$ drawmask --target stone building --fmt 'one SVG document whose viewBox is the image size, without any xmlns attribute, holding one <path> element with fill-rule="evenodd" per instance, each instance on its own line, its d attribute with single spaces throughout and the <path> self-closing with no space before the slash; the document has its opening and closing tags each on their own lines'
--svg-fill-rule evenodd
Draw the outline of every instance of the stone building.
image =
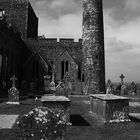
<svg viewBox="0 0 140 140">
<path fill-rule="evenodd" d="M 55 38 L 46 38 L 38 37 L 38 19 L 29 1 L 30 0 L 1 0 L 0 3 L 0 79 L 1 89 L 5 88 L 6 90 L 10 88 L 10 78 L 14 73 L 18 78 L 18 84 L 19 89 L 24 90 L 34 89 L 37 90 L 44 90 L 44 76 L 48 75 L 52 76 L 52 67 L 54 64 L 55 68 L 54 74 L 56 84 L 59 81 L 64 81 L 68 73 L 72 87 L 72 94 L 83 93 L 83 84 L 85 91 L 87 85 L 93 87 L 87 91 L 91 93 L 96 93 L 95 90 L 99 91 L 104 92 L 105 86 L 104 53 L 103 20 L 102 9 L 102 5 L 101 0 L 84 0 L 83 27 L 83 39 L 79 39 L 79 42 L 74 42 L 74 39 L 69 39 L 63 38 L 59 39 L 59 41 Z"/>
<path fill-rule="evenodd" d="M 37 38 L 38 30 L 38 19 L 35 14 L 28 0 L 1 0 L 0 3 L 0 92 L 0 96 L 6 97 L 7 95 L 7 91 L 11 86 L 10 76 L 15 75 L 18 77 L 18 81 L 16 84 L 20 89 L 22 86 L 22 82 L 24 79 L 24 75 L 26 75 L 24 69 L 25 64 L 26 62 L 32 54 L 32 53 L 25 43 L 24 40 L 25 40 L 30 37 L 32 37 Z M 28 74 L 28 67 L 26 67 L 26 70 Z M 34 22 L 34 25 L 31 24 L 31 22 Z"/>
<path fill-rule="evenodd" d="M 6 95 L 0 95 L 1 96 L 7 96 L 7 92 L 6 92 L 3 91 L 6 91 L 11 87 L 11 83 L 10 78 L 12 75 L 16 75 L 18 77 L 18 81 L 21 81 L 23 77 L 22 76 L 23 72 L 22 70 L 22 66 L 25 62 L 25 61 L 29 56 L 31 52 L 29 50 L 22 39 L 21 38 L 19 32 L 15 31 L 13 27 L 12 26 L 8 27 L 8 25 L 6 21 L 5 17 L 0 17 L 0 91 L 1 91 L 5 92 L 4 93 Z M 15 86 L 20 86 L 20 83 L 19 83 Z"/>
<path fill-rule="evenodd" d="M 4 14 L 6 18 L 6 22 L 8 23 L 8 26 L 11 26 L 21 34 L 21 38 L 23 39 L 32 38 L 36 38 L 38 34 L 38 19 L 29 1 L 30 0 L 0 0 L 0 11 Z M 35 24 L 32 24 L 33 23 Z"/>
<path fill-rule="evenodd" d="M 79 94 L 82 90 L 81 81 L 82 74 L 81 69 L 82 61 L 82 41 L 80 38 L 78 42 L 74 42 L 74 39 L 66 39 L 62 38 L 57 41 L 57 38 L 51 38 L 49 39 L 45 38 L 41 39 L 37 38 L 39 39 L 29 39 L 25 41 L 27 45 L 31 50 L 36 57 L 39 64 L 40 63 L 43 67 L 41 68 L 43 68 L 45 72 L 44 74 L 40 69 L 38 75 L 35 80 L 36 82 L 38 78 L 43 84 L 43 76 L 46 75 L 51 75 L 52 67 L 54 64 L 55 66 L 55 82 L 57 83 L 60 81 L 64 81 L 65 79 L 66 74 L 68 73 L 70 77 L 70 81 L 72 85 L 73 94 L 74 93 L 79 92 Z M 25 64 L 28 65 L 24 67 L 27 67 L 29 64 L 30 70 L 31 71 L 35 70 L 34 69 L 34 63 L 38 63 L 33 61 L 36 59 L 31 59 Z M 32 77 L 28 75 L 27 78 L 27 79 L 31 79 Z M 39 69 L 39 65 L 38 64 L 38 69 Z"/>
</svg>

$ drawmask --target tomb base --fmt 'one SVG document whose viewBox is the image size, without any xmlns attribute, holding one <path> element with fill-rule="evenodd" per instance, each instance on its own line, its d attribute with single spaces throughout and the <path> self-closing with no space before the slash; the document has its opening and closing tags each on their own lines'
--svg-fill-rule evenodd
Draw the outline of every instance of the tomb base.
<svg viewBox="0 0 140 140">
<path fill-rule="evenodd" d="M 64 113 L 63 114 L 62 118 L 65 119 L 66 122 L 69 122 L 70 118 L 69 112 L 70 110 L 70 101 L 71 103 L 70 99 L 64 96 L 60 96 L 48 95 L 44 95 L 43 97 L 42 95 L 41 101 L 44 107 L 46 107 L 50 109 L 54 112 L 60 109 L 63 110 Z"/>
<path fill-rule="evenodd" d="M 98 94 L 94 95 L 90 95 L 90 100 L 91 98 L 90 105 L 90 113 L 93 113 L 97 115 L 101 120 L 102 121 L 105 123 L 122 122 L 130 121 L 129 118 L 129 98 L 118 96 L 117 96 L 110 94 L 106 95 L 108 94 Z"/>
</svg>

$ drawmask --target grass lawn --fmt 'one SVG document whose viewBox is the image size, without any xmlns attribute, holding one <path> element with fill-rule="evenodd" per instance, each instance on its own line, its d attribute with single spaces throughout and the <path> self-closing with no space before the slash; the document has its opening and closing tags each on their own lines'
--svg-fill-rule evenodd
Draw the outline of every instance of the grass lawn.
<svg viewBox="0 0 140 140">
<path fill-rule="evenodd" d="M 71 116 L 71 121 L 73 118 L 73 125 L 69 127 L 68 126 L 67 136 L 66 140 L 140 140 L 140 123 L 132 121 L 127 123 L 123 123 L 105 124 L 100 123 L 98 119 L 97 118 L 90 115 L 89 114 L 89 98 L 87 97 L 72 97 L 74 96 L 70 97 L 72 99 L 71 106 L 70 114 Z M 21 102 L 20 106 L 14 105 L 7 105 L 3 103 L 0 104 L 0 114 L 17 114 L 21 115 L 26 114 L 32 109 L 35 107 L 43 105 L 39 102 L 35 102 L 35 101 L 31 99 L 27 99 L 27 100 Z M 16 140 L 13 129 L 1 129 L 0 132 L 0 140 Z M 130 111 L 136 112 L 135 111 L 140 113 L 140 108 L 138 107 L 136 108 L 132 107 L 131 106 Z M 133 100 L 139 102 L 140 102 L 140 98 L 138 97 L 137 97 L 131 100 L 132 101 Z"/>
</svg>

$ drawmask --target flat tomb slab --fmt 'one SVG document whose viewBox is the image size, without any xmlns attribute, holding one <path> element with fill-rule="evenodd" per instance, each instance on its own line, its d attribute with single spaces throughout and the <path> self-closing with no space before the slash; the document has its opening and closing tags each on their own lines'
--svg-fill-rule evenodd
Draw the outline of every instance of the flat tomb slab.
<svg viewBox="0 0 140 140">
<path fill-rule="evenodd" d="M 48 102 L 55 101 L 53 102 L 57 101 L 55 102 L 59 101 L 68 102 L 70 101 L 70 99 L 64 96 L 59 96 L 49 95 L 45 95 L 41 97 L 41 101 L 43 102 L 47 101 Z"/>
<path fill-rule="evenodd" d="M 48 95 L 44 95 L 43 97 L 42 95 L 41 101 L 44 107 L 46 107 L 50 109 L 55 112 L 57 111 L 55 110 L 63 110 L 65 115 L 64 115 L 67 121 L 71 120 L 70 119 L 69 111 L 70 109 L 70 104 L 71 100 L 68 98 L 64 96 L 60 96 Z"/>
<path fill-rule="evenodd" d="M 140 113 L 129 113 L 129 116 L 137 119 L 140 120 Z"/>
<path fill-rule="evenodd" d="M 107 122 L 111 123 L 114 122 L 119 122 L 130 121 L 129 118 L 129 98 L 120 96 L 118 96 L 110 94 L 97 94 L 95 95 L 90 95 L 90 112 L 96 114 L 101 120 L 102 121 L 106 123 Z"/>
<path fill-rule="evenodd" d="M 103 100 L 129 100 L 129 98 L 120 96 L 118 96 L 111 94 L 97 94 L 93 95 L 89 95 L 93 98 L 95 98 Z"/>
<path fill-rule="evenodd" d="M 0 115 L 0 129 L 11 129 L 19 116 L 20 115 Z"/>
<path fill-rule="evenodd" d="M 62 107 L 63 105 L 63 108 L 68 108 L 70 105 L 71 100 L 68 98 L 64 96 L 59 96 L 49 95 L 45 95 L 40 98 L 42 99 L 40 99 L 43 104 L 43 106 L 45 106 L 51 108 Z"/>
</svg>

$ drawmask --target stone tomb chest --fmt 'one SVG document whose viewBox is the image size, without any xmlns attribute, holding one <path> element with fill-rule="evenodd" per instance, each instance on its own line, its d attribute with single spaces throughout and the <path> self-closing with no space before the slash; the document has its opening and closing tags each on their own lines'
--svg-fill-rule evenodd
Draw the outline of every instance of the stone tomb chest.
<svg viewBox="0 0 140 140">
<path fill-rule="evenodd" d="M 130 121 L 129 118 L 129 98 L 125 97 L 118 96 L 110 94 L 98 94 L 94 95 L 90 95 L 90 100 L 91 98 L 90 105 L 90 112 L 97 116 L 98 117 L 105 123 L 119 122 Z"/>
<path fill-rule="evenodd" d="M 62 117 L 64 118 L 62 119 L 66 119 L 67 123 L 68 122 L 70 118 L 69 116 L 70 104 L 71 100 L 68 98 L 64 96 L 60 96 L 48 95 L 44 95 L 43 97 L 42 95 L 41 102 L 44 104 L 42 105 L 46 107 L 54 112 L 59 112 L 59 110 L 63 111 Z"/>
</svg>

